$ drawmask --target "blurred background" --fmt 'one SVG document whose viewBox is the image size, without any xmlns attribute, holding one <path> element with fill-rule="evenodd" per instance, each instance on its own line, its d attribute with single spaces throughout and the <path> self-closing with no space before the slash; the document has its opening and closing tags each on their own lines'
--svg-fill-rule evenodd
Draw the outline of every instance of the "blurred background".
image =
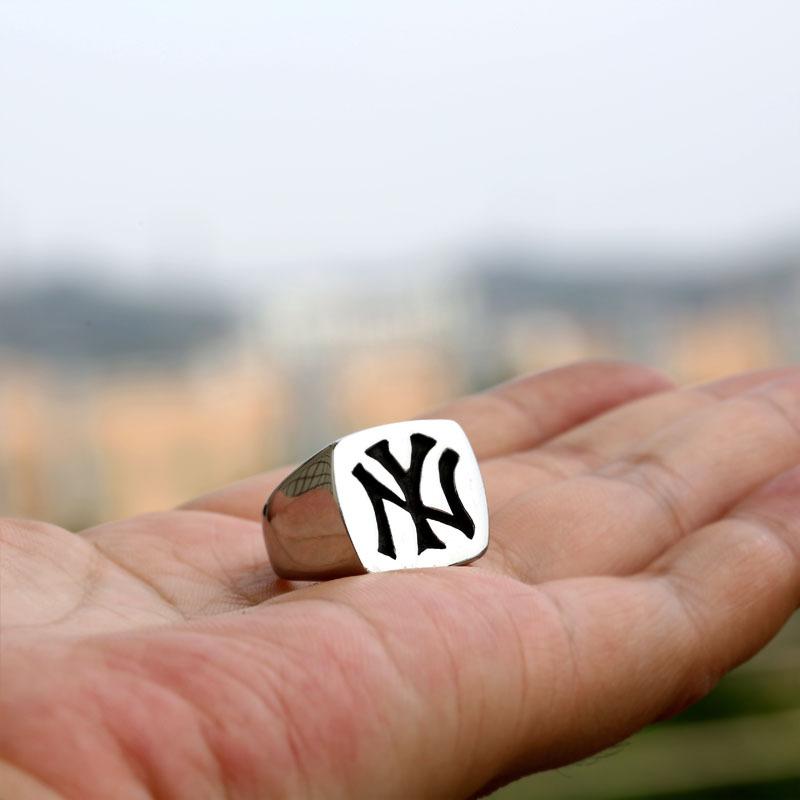
<svg viewBox="0 0 800 800">
<path fill-rule="evenodd" d="M 306 455 L 347 430 L 414 415 L 450 397 L 526 372 L 592 356 L 621 356 L 656 364 L 686 383 L 800 358 L 800 5 L 790 0 L 642 0 L 324 2 L 117 2 L 3 0 L 0 17 L 0 514 L 43 518 L 77 530 L 106 519 L 165 507 L 228 481 Z M 800 623 L 796 621 L 758 658 L 729 676 L 704 703 L 590 762 L 524 780 L 498 792 L 498 798 L 800 798 Z"/>
</svg>

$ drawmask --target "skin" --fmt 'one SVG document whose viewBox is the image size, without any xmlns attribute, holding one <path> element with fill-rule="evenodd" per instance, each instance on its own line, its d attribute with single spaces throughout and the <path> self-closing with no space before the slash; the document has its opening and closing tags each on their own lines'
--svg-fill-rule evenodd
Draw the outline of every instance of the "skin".
<svg viewBox="0 0 800 800">
<path fill-rule="evenodd" d="M 591 362 L 526 377 L 424 415 L 455 418 L 465 428 L 481 461 L 491 512 L 491 546 L 485 557 L 471 566 L 358 576 L 314 585 L 284 582 L 270 573 L 258 519 L 265 496 L 286 471 L 257 476 L 170 510 L 101 525 L 76 535 L 44 522 L 2 520 L 2 679 L 0 796 L 19 798 L 445 798 L 470 797 L 526 773 L 568 764 L 618 742 L 652 721 L 675 713 L 705 695 L 723 674 L 764 647 L 800 603 L 800 368 L 741 375 L 705 386 L 677 389 L 651 369 L 614 362 Z"/>
</svg>

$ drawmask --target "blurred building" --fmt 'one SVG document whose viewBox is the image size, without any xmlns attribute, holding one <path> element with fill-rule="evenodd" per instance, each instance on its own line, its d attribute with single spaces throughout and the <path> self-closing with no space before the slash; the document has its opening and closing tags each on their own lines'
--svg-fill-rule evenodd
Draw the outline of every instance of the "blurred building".
<svg viewBox="0 0 800 800">
<path fill-rule="evenodd" d="M 636 259 L 624 257 L 584 261 L 533 253 L 490 253 L 458 262 L 431 264 L 427 270 L 416 264 L 384 264 L 374 271 L 387 278 L 317 282 L 282 292 L 264 311 L 264 344 L 288 373 L 296 396 L 293 440 L 300 454 L 312 451 L 317 444 L 358 426 L 410 416 L 458 393 L 487 386 L 515 375 L 590 357 L 623 357 L 659 366 L 684 383 L 779 363 L 800 361 L 800 250 L 756 252 L 732 264 L 729 259 Z"/>
<path fill-rule="evenodd" d="M 232 312 L 205 300 L 132 298 L 78 286 L 27 289 L 0 302 L 0 513 L 46 519 L 76 529 L 107 519 L 168 507 L 235 478 L 244 477 L 280 459 L 287 448 L 281 436 L 288 395 L 280 372 L 240 338 L 241 324 Z"/>
<path fill-rule="evenodd" d="M 460 292 L 447 297 L 441 282 L 447 277 L 437 263 L 426 270 L 415 264 L 411 281 L 406 265 L 392 265 L 385 280 L 322 279 L 287 287 L 256 315 L 261 315 L 260 333 L 264 348 L 281 364 L 294 388 L 291 427 L 295 458 L 316 450 L 320 441 L 329 440 L 358 427 L 407 418 L 444 401 L 464 387 L 463 352 L 459 337 L 467 310 Z"/>
<path fill-rule="evenodd" d="M 800 360 L 800 260 L 797 253 L 757 254 L 736 264 L 675 261 L 664 263 L 618 259 L 582 264 L 539 254 L 496 252 L 462 260 L 382 265 L 381 277 L 327 279 L 290 283 L 270 302 L 246 310 L 224 307 L 216 297 L 149 298 L 71 286 L 21 290 L 0 300 L 0 513 L 46 518 L 76 528 L 104 519 L 170 506 L 207 489 L 315 451 L 324 442 L 356 428 L 414 416 L 454 396 L 518 374 L 588 357 L 619 356 L 656 364 L 683 381 L 696 381 L 735 371 Z"/>
<path fill-rule="evenodd" d="M 582 356 L 617 355 L 660 366 L 685 383 L 771 364 L 800 360 L 800 251 L 755 252 L 732 263 L 730 259 L 661 259 L 624 257 L 580 264 L 549 256 L 496 254 L 477 258 L 470 269 L 470 320 L 478 335 L 469 336 L 474 349 L 466 356 L 477 379 L 483 379 L 480 370 L 502 358 L 498 371 L 510 374 L 549 367 Z"/>
</svg>

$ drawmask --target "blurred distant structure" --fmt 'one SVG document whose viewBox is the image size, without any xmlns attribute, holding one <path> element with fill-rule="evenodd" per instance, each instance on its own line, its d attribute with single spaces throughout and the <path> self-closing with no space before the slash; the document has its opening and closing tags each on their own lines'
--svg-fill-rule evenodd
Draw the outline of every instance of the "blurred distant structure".
<svg viewBox="0 0 800 800">
<path fill-rule="evenodd" d="M 276 442 L 282 398 L 281 380 L 270 374 L 269 364 L 241 339 L 241 321 L 233 310 L 208 297 L 156 298 L 67 283 L 7 292 L 0 301 L 0 513 L 48 519 L 76 530 L 105 519 L 169 507 L 205 488 L 251 473 L 283 455 L 285 446 Z"/>
<path fill-rule="evenodd" d="M 126 369 L 138 364 L 167 367 L 184 363 L 195 353 L 216 348 L 235 332 L 237 322 L 233 311 L 205 296 L 161 299 L 155 294 L 138 294 L 63 280 L 51 283 L 20 288 L 0 294 L 0 347 L 25 357 L 47 363 L 51 368 L 68 372 L 86 366 L 92 371 L 118 366 Z"/>
<path fill-rule="evenodd" d="M 410 270 L 393 263 L 380 281 L 349 278 L 290 284 L 266 304 L 235 309 L 208 295 L 154 298 L 72 285 L 21 288 L 0 298 L 0 505 L 3 513 L 41 517 L 75 527 L 134 512 L 167 507 L 208 488 L 313 451 L 322 443 L 355 428 L 416 415 L 453 396 L 518 374 L 588 357 L 613 356 L 641 360 L 664 368 L 681 381 L 696 381 L 735 371 L 800 360 L 800 250 L 756 253 L 737 264 L 600 258 L 587 264 L 535 253 L 490 252 Z"/>
<path fill-rule="evenodd" d="M 461 338 L 467 326 L 463 315 L 469 312 L 460 289 L 449 293 L 443 284 L 454 282 L 440 265 L 434 265 L 425 280 L 384 282 L 343 280 L 292 286 L 281 292 L 262 312 L 260 331 L 265 346 L 285 371 L 290 384 L 295 387 L 290 440 L 295 444 L 295 458 L 314 451 L 320 441 L 328 440 L 355 428 L 409 417 L 441 402 L 464 386 L 463 363 L 466 350 Z"/>
<path fill-rule="evenodd" d="M 265 344 L 287 372 L 296 392 L 298 426 L 290 439 L 300 447 L 298 456 L 322 442 L 362 424 L 407 417 L 461 391 L 484 387 L 519 374 L 590 357 L 621 357 L 657 365 L 685 383 L 768 365 L 800 360 L 800 249 L 759 252 L 733 264 L 726 260 L 602 258 L 579 265 L 567 258 L 527 253 L 494 252 L 430 268 L 425 282 L 396 280 L 388 286 L 354 281 L 301 287 L 279 297 L 265 311 Z M 390 265 L 394 273 L 403 275 L 403 265 Z"/>
<path fill-rule="evenodd" d="M 502 372 L 511 374 L 544 368 L 580 357 L 618 355 L 662 367 L 686 383 L 772 363 L 800 360 L 800 250 L 758 253 L 732 265 L 728 260 L 627 258 L 598 260 L 590 271 L 577 271 L 569 261 L 510 254 L 484 256 L 476 259 L 471 270 L 471 322 L 480 334 L 473 338 L 476 349 L 466 358 L 473 367 L 473 380 L 483 381 L 494 376 L 480 373 L 481 367 L 503 357 Z"/>
</svg>

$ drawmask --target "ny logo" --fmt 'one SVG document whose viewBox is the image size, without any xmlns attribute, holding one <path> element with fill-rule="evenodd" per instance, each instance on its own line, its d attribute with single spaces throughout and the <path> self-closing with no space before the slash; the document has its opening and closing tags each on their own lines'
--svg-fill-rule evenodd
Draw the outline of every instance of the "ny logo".
<svg viewBox="0 0 800 800">
<path fill-rule="evenodd" d="M 440 484 L 450 509 L 450 513 L 427 505 L 421 499 L 421 480 L 423 467 L 426 457 L 436 443 L 436 439 L 421 433 L 415 433 L 410 436 L 411 457 L 409 469 L 405 471 L 390 450 L 388 440 L 384 439 L 370 446 L 363 452 L 384 467 L 397 483 L 403 494 L 402 498 L 376 478 L 359 462 L 351 471 L 365 489 L 374 511 L 378 530 L 378 552 L 393 559 L 397 558 L 385 503 L 390 502 L 407 512 L 411 517 L 416 529 L 418 555 L 429 549 L 445 549 L 446 545 L 433 531 L 429 521 L 434 520 L 459 530 L 471 540 L 475 532 L 475 524 L 461 501 L 455 486 L 455 470 L 459 460 L 459 454 L 451 448 L 445 448 L 439 459 L 438 468 Z"/>
</svg>

